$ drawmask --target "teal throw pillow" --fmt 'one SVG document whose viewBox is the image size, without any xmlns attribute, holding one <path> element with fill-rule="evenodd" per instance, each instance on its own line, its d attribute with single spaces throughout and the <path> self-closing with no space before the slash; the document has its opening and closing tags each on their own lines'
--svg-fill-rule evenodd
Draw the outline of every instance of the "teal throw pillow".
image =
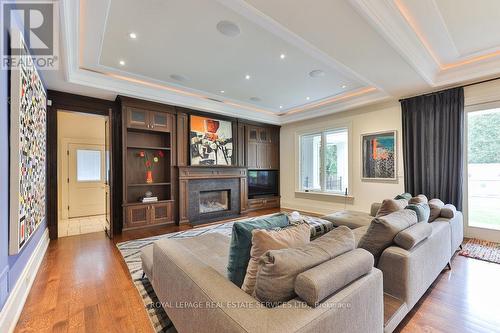
<svg viewBox="0 0 500 333">
<path fill-rule="evenodd" d="M 401 199 L 410 200 L 412 197 L 413 196 L 409 193 L 404 193 L 397 195 L 394 199 L 396 200 Z"/>
<path fill-rule="evenodd" d="M 417 215 L 418 222 L 427 222 L 429 221 L 430 213 L 430 206 L 426 203 L 420 203 L 416 204 L 410 204 L 404 209 L 409 209 L 414 211 Z"/>
<path fill-rule="evenodd" d="M 272 216 L 264 217 L 254 220 L 248 221 L 234 222 L 232 230 L 232 236 L 230 246 L 227 270 L 229 279 L 240 288 L 243 283 L 250 257 L 250 252 L 252 244 L 252 230 L 257 229 L 270 229 L 284 227 L 289 225 L 288 217 L 284 214 L 277 214 Z"/>
</svg>

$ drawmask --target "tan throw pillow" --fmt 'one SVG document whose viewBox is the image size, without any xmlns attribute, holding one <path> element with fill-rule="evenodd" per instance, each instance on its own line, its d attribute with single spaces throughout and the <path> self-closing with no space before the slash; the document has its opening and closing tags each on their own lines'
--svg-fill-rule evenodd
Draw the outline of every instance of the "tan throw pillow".
<svg viewBox="0 0 500 333">
<path fill-rule="evenodd" d="M 430 213 L 429 222 L 433 222 L 436 219 L 441 215 L 441 210 L 444 206 L 444 203 L 439 199 L 435 199 L 430 199 L 428 205 L 429 203 Z"/>
<path fill-rule="evenodd" d="M 255 289 L 255 297 L 267 306 L 274 306 L 282 302 L 288 301 L 292 299 L 296 296 L 294 289 L 295 280 L 298 274 L 349 251 L 353 250 L 355 246 L 355 241 L 353 233 L 348 227 L 342 226 L 337 228 L 301 247 L 276 250 L 271 250 L 265 253 L 259 260 L 259 269 Z"/>
<path fill-rule="evenodd" d="M 250 253 L 251 257 L 248 264 L 246 274 L 241 289 L 250 295 L 254 292 L 258 268 L 258 263 L 261 256 L 269 250 L 277 250 L 281 249 L 299 247 L 310 242 L 310 226 L 305 223 L 299 224 L 282 229 L 274 230 L 258 229 L 252 230 L 252 245 Z"/>
<path fill-rule="evenodd" d="M 384 199 L 378 211 L 377 212 L 376 217 L 379 217 L 388 215 L 392 213 L 403 209 L 408 205 L 408 201 L 404 199 Z"/>
<path fill-rule="evenodd" d="M 362 248 L 373 254 L 376 264 L 380 256 L 387 247 L 391 246 L 396 235 L 401 231 L 417 223 L 418 221 L 416 212 L 408 209 L 404 209 L 385 216 L 376 218 L 372 221 L 367 231 L 358 243 L 358 248 Z"/>
<path fill-rule="evenodd" d="M 422 194 L 420 194 L 415 197 L 411 198 L 408 202 L 410 204 L 414 204 L 423 203 L 427 204 L 428 202 L 428 200 L 426 196 Z"/>
</svg>

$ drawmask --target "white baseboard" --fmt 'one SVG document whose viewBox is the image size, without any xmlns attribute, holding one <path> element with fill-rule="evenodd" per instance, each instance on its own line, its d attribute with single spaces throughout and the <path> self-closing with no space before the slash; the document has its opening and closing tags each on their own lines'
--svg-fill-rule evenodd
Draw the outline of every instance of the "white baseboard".
<svg viewBox="0 0 500 333">
<path fill-rule="evenodd" d="M 49 233 L 47 228 L 44 232 L 15 285 L 11 292 L 0 314 L 0 332 L 13 332 L 21 313 L 39 268 L 49 244 Z"/>
</svg>

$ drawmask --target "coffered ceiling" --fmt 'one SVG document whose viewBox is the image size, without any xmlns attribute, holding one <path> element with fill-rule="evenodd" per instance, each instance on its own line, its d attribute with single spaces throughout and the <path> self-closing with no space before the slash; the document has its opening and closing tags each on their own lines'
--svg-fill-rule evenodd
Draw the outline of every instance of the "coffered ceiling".
<svg viewBox="0 0 500 333">
<path fill-rule="evenodd" d="M 316 0 L 307 2 L 296 0 L 61 0 L 61 40 L 63 61 L 58 72 L 48 70 L 43 74 L 49 88 L 111 99 L 119 94 L 273 123 L 284 123 L 323 115 L 386 99 L 393 99 L 497 75 L 500 70 L 500 20 L 500 1 L 491 0 Z"/>
</svg>

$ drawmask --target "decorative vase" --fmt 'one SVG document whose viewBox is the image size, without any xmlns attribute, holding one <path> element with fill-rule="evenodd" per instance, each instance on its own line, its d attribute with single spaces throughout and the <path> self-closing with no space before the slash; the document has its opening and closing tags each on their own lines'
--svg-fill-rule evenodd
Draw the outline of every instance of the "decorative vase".
<svg viewBox="0 0 500 333">
<path fill-rule="evenodd" d="M 153 183 L 153 179 L 152 170 L 147 170 L 146 177 L 146 183 L 150 184 Z"/>
</svg>

